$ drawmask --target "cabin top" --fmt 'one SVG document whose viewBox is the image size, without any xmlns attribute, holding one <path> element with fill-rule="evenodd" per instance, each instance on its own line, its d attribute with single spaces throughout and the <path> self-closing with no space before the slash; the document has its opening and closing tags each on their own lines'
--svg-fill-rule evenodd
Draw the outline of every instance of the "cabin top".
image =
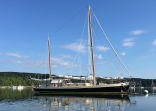
<svg viewBox="0 0 156 111">
<path fill-rule="evenodd" d="M 64 81 L 68 83 L 70 83 L 72 82 L 68 79 L 53 79 L 53 81 L 52 79 L 50 83 L 62 83 Z"/>
</svg>

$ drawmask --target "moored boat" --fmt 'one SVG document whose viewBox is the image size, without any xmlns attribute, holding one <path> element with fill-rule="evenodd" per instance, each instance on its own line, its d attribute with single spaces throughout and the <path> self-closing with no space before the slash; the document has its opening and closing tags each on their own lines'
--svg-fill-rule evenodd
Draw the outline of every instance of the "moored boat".
<svg viewBox="0 0 156 111">
<path fill-rule="evenodd" d="M 93 79 L 93 84 L 88 82 L 84 83 L 73 83 L 69 80 L 71 79 L 56 79 L 58 80 L 52 79 L 51 72 L 51 68 L 50 51 L 50 45 L 49 38 L 48 38 L 49 56 L 49 60 L 50 74 L 50 78 L 42 81 L 51 81 L 47 84 L 43 84 L 45 85 L 39 87 L 39 84 L 37 87 L 33 87 L 34 90 L 40 93 L 47 94 L 47 93 L 54 94 L 67 94 L 71 95 L 80 94 L 88 94 L 86 95 L 93 94 L 99 94 L 103 95 L 108 94 L 110 95 L 115 94 L 127 94 L 129 87 L 129 82 L 122 83 L 106 84 L 97 84 L 95 75 L 94 60 L 93 49 L 92 32 L 91 22 L 90 13 L 90 6 L 88 6 L 89 25 L 90 27 L 90 38 L 91 46 L 92 64 L 93 74 L 92 78 L 88 79 L 88 81 L 92 81 Z M 121 62 L 122 62 L 118 56 L 114 49 L 110 43 L 108 39 L 107 39 L 113 50 L 120 61 Z M 123 64 L 123 63 L 121 64 L 125 67 Z M 35 80 L 35 79 L 31 78 L 33 79 L 31 80 Z"/>
<path fill-rule="evenodd" d="M 24 86 L 19 85 L 18 87 L 17 85 L 17 89 L 20 90 L 24 89 Z"/>
</svg>

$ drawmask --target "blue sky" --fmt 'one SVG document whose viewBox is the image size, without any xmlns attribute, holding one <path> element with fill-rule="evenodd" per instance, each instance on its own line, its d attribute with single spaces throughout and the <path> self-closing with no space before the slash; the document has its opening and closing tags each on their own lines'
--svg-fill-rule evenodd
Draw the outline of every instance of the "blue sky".
<svg viewBox="0 0 156 111">
<path fill-rule="evenodd" d="M 90 5 L 108 38 L 121 59 L 133 77 L 142 78 L 156 78 L 156 70 L 155 66 L 156 60 L 156 10 L 156 0 L 133 0 L 129 1 L 119 0 L 73 0 L 12 0 L 0 0 L 0 72 L 14 71 L 19 72 L 48 73 L 49 73 L 48 64 L 47 43 L 48 35 L 50 39 L 51 55 L 52 73 L 58 75 L 78 75 L 76 76 L 84 75 L 84 76 L 88 75 L 88 36 L 88 24 L 87 13 L 88 9 L 86 5 Z M 125 77 L 129 77 L 129 75 L 116 57 L 98 25 L 92 13 L 91 13 L 93 32 L 93 41 L 96 76 L 109 77 L 117 77 L 121 74 Z M 81 42 L 81 47 L 79 50 L 80 44 Z"/>
</svg>

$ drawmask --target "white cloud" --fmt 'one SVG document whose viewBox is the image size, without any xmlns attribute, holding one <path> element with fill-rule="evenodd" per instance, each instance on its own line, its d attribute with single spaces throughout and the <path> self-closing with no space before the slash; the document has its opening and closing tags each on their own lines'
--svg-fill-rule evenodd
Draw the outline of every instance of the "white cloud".
<svg viewBox="0 0 156 111">
<path fill-rule="evenodd" d="M 124 52 L 122 53 L 120 54 L 122 55 L 126 55 L 126 53 Z"/>
<path fill-rule="evenodd" d="M 123 46 L 134 46 L 135 43 L 133 42 L 134 40 L 134 38 L 130 37 L 132 38 L 127 38 L 123 40 L 124 44 L 123 42 Z"/>
<path fill-rule="evenodd" d="M 127 42 L 134 41 L 134 38 L 130 37 L 132 38 L 127 38 L 123 40 L 123 42 Z"/>
<path fill-rule="evenodd" d="M 17 53 L 11 53 L 7 52 L 6 55 L 9 56 L 14 56 L 20 58 L 28 58 L 30 56 L 24 55 L 20 55 Z"/>
<path fill-rule="evenodd" d="M 152 44 L 155 45 L 156 45 L 156 38 Z"/>
<path fill-rule="evenodd" d="M 69 61 L 65 61 L 61 58 L 56 58 L 52 57 L 51 60 L 52 65 L 51 63 L 52 67 L 66 66 L 67 66 L 71 65 L 69 64 L 70 62 Z"/>
<path fill-rule="evenodd" d="M 101 54 L 97 55 L 99 54 L 93 56 L 98 59 L 102 59 L 103 58 Z"/>
<path fill-rule="evenodd" d="M 68 49 L 73 51 L 78 52 L 86 53 L 86 49 L 85 51 L 86 48 L 84 44 L 81 44 L 81 47 L 80 44 L 81 43 L 71 43 L 73 44 L 69 44 L 61 47 L 64 47 L 62 48 Z"/>
<path fill-rule="evenodd" d="M 142 56 L 138 58 L 141 59 L 152 57 L 154 55 L 145 55 L 147 56 Z"/>
<path fill-rule="evenodd" d="M 26 60 L 12 59 L 5 59 L 2 61 L 6 61 L 7 63 L 12 62 L 10 63 L 14 63 L 20 66 L 17 67 L 19 68 L 46 68 L 44 67 L 48 68 L 49 66 L 49 61 L 47 60 Z M 71 67 L 71 63 L 72 64 L 70 61 L 66 61 L 61 58 L 57 58 L 51 57 L 51 67 L 63 67 L 61 66 Z"/>
<path fill-rule="evenodd" d="M 101 51 L 106 51 L 110 49 L 107 47 L 101 46 L 97 46 L 96 48 Z"/>
<path fill-rule="evenodd" d="M 47 60 L 25 60 L 27 59 L 22 60 L 19 58 L 3 58 L 5 59 L 0 58 L 1 63 L 8 64 L 13 64 L 13 66 L 10 66 L 14 68 L 12 69 L 20 69 L 24 70 L 26 69 L 27 71 L 39 68 L 40 69 L 42 69 L 38 71 L 41 72 L 39 71 L 43 72 L 46 70 L 43 70 L 49 68 L 49 61 Z M 76 70 L 80 68 L 80 65 L 76 63 L 72 63 L 69 59 L 68 61 L 62 58 L 56 57 L 51 57 L 51 67 L 54 68 L 59 68 L 63 67 L 69 69 L 76 69 Z M 82 68 L 80 69 L 87 70 L 85 69 L 86 65 L 85 66 L 81 66 Z M 9 68 L 8 66 L 7 68 Z"/>
<path fill-rule="evenodd" d="M 125 42 L 127 43 L 123 43 L 123 46 L 134 46 L 134 42 Z"/>
<path fill-rule="evenodd" d="M 7 52 L 6 55 L 9 56 L 14 56 L 20 58 L 22 57 L 17 53 L 11 53 Z"/>
<path fill-rule="evenodd" d="M 61 54 L 60 56 L 63 58 L 71 58 L 72 56 L 71 55 Z"/>
<path fill-rule="evenodd" d="M 154 51 L 154 49 L 150 49 L 150 51 Z"/>
<path fill-rule="evenodd" d="M 143 33 L 147 33 L 145 31 L 141 30 L 137 30 L 129 32 L 131 35 L 138 35 Z"/>
</svg>

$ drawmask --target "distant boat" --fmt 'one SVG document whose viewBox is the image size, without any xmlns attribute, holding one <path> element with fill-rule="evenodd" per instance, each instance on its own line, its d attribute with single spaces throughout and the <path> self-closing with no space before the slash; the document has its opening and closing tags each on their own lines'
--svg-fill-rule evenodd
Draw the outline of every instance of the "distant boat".
<svg viewBox="0 0 156 111">
<path fill-rule="evenodd" d="M 132 85 L 128 88 L 131 89 L 135 89 L 135 83 L 131 84 Z"/>
<path fill-rule="evenodd" d="M 19 85 L 18 87 L 17 85 L 17 89 L 20 90 L 24 89 L 24 86 Z"/>
<path fill-rule="evenodd" d="M 8 88 L 11 88 L 16 89 L 16 86 L 13 85 Z"/>
<path fill-rule="evenodd" d="M 90 6 L 88 6 L 88 12 L 90 29 L 90 38 L 91 46 L 90 48 L 92 52 L 91 51 L 92 57 L 92 62 L 93 76 L 87 81 L 94 81 L 93 84 L 89 83 L 73 83 L 69 80 L 71 79 L 52 79 L 51 72 L 51 68 L 50 51 L 50 47 L 49 38 L 48 38 L 49 56 L 49 62 L 50 74 L 50 78 L 42 81 L 49 81 L 51 82 L 42 86 L 40 88 L 38 83 L 38 87 L 33 87 L 33 89 L 37 92 L 42 93 L 59 94 L 70 94 L 68 95 L 84 94 L 88 95 L 91 94 L 95 95 L 96 94 L 100 94 L 105 95 L 105 94 L 109 95 L 114 94 L 127 94 L 129 87 L 129 82 L 118 83 L 110 84 L 105 84 L 97 85 L 95 75 L 94 60 L 93 49 L 92 32 L 91 22 L 90 11 Z M 122 62 L 118 56 L 114 49 L 110 43 L 107 37 L 105 36 L 107 39 L 114 52 L 120 61 L 121 62 Z M 43 80 L 37 79 L 30 78 L 33 80 L 41 81 Z M 124 64 L 123 66 L 125 67 Z M 127 70 L 126 67 L 125 69 Z"/>
<path fill-rule="evenodd" d="M 3 88 L 7 88 L 4 86 L 0 87 Z"/>
<path fill-rule="evenodd" d="M 14 90 L 15 89 L 18 88 L 16 86 L 12 86 Z"/>
</svg>

